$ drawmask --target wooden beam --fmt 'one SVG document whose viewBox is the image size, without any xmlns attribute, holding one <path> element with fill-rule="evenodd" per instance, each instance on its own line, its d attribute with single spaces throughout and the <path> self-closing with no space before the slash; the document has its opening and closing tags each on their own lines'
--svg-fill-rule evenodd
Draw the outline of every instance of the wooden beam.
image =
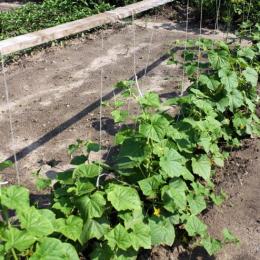
<svg viewBox="0 0 260 260">
<path fill-rule="evenodd" d="M 66 37 L 72 35 L 95 28 L 104 25 L 114 23 L 119 20 L 148 10 L 165 4 L 174 1 L 172 0 L 145 0 L 140 2 L 123 7 L 116 8 L 116 9 L 95 15 L 82 19 L 71 22 L 66 23 L 53 27 L 19 36 L 0 41 L 0 53 L 2 56 L 6 55 L 29 48 L 37 46 L 48 42 Z"/>
</svg>

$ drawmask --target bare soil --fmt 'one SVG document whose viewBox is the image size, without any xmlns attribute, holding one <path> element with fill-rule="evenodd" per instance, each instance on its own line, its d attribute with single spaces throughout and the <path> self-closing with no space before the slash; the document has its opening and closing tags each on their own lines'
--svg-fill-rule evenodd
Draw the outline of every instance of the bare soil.
<svg viewBox="0 0 260 260">
<path fill-rule="evenodd" d="M 0 0 L 0 12 L 5 11 L 11 10 L 12 9 L 17 8 L 21 6 L 21 3 L 18 1 L 12 1 L 4 0 Z"/>
<path fill-rule="evenodd" d="M 39 194 L 35 188 L 32 172 L 41 169 L 41 174 L 49 176 L 60 170 L 68 168 L 70 159 L 65 149 L 78 138 L 98 141 L 99 135 L 99 110 L 101 87 L 101 80 L 102 84 L 103 101 L 121 97 L 114 92 L 113 87 L 119 80 L 132 79 L 136 70 L 141 91 L 157 91 L 163 98 L 178 94 L 180 86 L 183 80 L 182 71 L 177 65 L 167 65 L 168 51 L 174 47 L 173 42 L 178 39 L 185 39 L 185 23 L 175 23 L 165 18 L 159 17 L 148 17 L 136 21 L 136 26 L 124 23 L 97 33 L 88 34 L 81 38 L 65 42 L 65 46 L 55 46 L 32 53 L 5 67 L 7 84 L 10 98 L 10 108 L 14 129 L 15 143 L 11 141 L 9 124 L 8 107 L 6 101 L 3 76 L 0 77 L 0 161 L 12 157 L 14 151 L 16 152 L 21 180 L 22 184 L 29 188 L 35 194 Z M 224 227 L 229 228 L 241 241 L 240 246 L 236 247 L 232 245 L 227 245 L 217 257 L 208 257 L 203 250 L 197 249 L 190 253 L 185 249 L 159 247 L 145 253 L 145 259 L 241 259 L 260 259 L 260 235 L 259 174 L 260 170 L 259 161 L 260 140 L 248 140 L 242 150 L 232 152 L 232 156 L 218 176 L 219 187 L 223 188 L 230 196 L 221 207 L 210 209 L 203 217 L 209 225 L 212 234 L 218 236 Z M 109 108 L 104 108 L 102 112 L 102 145 L 108 148 L 116 130 L 111 119 Z M 3 178 L 12 183 L 16 182 L 14 169 L 5 172 Z M 202 34 L 206 37 L 224 38 L 224 34 L 220 33 L 216 35 L 211 31 L 205 29 Z M 194 27 L 188 31 L 188 38 L 198 37 L 198 29 Z M 102 38 L 104 47 L 102 50 Z M 133 67 L 136 60 L 136 68 Z"/>
</svg>

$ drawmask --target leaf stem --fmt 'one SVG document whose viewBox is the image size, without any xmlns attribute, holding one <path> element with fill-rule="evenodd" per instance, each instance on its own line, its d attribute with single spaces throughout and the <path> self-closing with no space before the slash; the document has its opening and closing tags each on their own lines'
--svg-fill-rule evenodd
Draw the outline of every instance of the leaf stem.
<svg viewBox="0 0 260 260">
<path fill-rule="evenodd" d="M 18 258 L 14 249 L 13 247 L 11 250 L 13 256 L 15 260 L 18 260 Z"/>
</svg>

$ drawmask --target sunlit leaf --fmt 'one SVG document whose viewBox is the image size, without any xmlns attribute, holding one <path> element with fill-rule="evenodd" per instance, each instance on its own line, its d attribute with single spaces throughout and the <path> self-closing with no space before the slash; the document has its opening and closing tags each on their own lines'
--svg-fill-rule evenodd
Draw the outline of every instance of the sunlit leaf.
<svg viewBox="0 0 260 260">
<path fill-rule="evenodd" d="M 14 164 L 9 160 L 5 161 L 0 163 L 0 171 L 4 170 L 5 169 L 12 166 Z"/>
<path fill-rule="evenodd" d="M 150 249 L 151 247 L 151 231 L 149 226 L 143 223 L 136 223 L 130 228 L 132 229 L 132 233 L 130 235 L 132 239 L 132 245 L 135 250 L 137 250 L 140 248 Z"/>
<path fill-rule="evenodd" d="M 0 194 L 1 202 L 3 205 L 10 209 L 18 209 L 20 208 L 25 209 L 29 207 L 29 190 L 23 187 L 13 185 L 2 189 Z"/>
<path fill-rule="evenodd" d="M 62 260 L 79 260 L 79 258 L 77 253 L 75 249 L 71 244 L 67 243 L 63 243 L 59 240 L 55 238 L 43 238 L 37 245 L 35 253 L 30 257 L 30 260 L 45 260 L 49 259 Z"/>
<path fill-rule="evenodd" d="M 258 86 L 257 85 L 258 79 L 258 74 L 256 70 L 252 68 L 248 67 L 243 71 L 242 72 L 242 73 L 248 83 L 249 83 L 254 87 Z"/>
<path fill-rule="evenodd" d="M 159 115 L 156 115 L 151 118 L 151 122 L 149 123 L 144 123 L 140 124 L 139 129 L 140 134 L 141 134 L 147 138 L 159 142 L 165 135 L 166 134 L 169 123 L 165 118 Z"/>
<path fill-rule="evenodd" d="M 213 255 L 217 253 L 221 248 L 222 246 L 221 241 L 214 239 L 208 236 L 205 238 L 204 238 L 200 241 L 201 245 L 205 248 L 209 255 Z"/>
<path fill-rule="evenodd" d="M 238 87 L 238 80 L 236 72 L 225 69 L 220 69 L 222 70 L 219 70 L 218 74 L 221 79 L 221 83 L 225 86 L 225 89 L 229 92 L 230 92 L 234 89 Z"/>
<path fill-rule="evenodd" d="M 79 198 L 76 203 L 84 220 L 88 219 L 89 218 L 101 217 L 105 209 L 104 206 L 106 205 L 106 201 L 104 197 L 104 193 L 100 191 L 96 191 L 94 194 L 90 195 L 85 195 Z"/>
<path fill-rule="evenodd" d="M 204 235 L 207 230 L 207 226 L 197 217 L 193 215 L 192 215 L 188 217 L 187 222 L 185 225 L 185 229 L 188 233 L 188 235 L 194 237 L 192 236 L 199 235 Z"/>
<path fill-rule="evenodd" d="M 61 218 L 56 220 L 55 223 L 55 231 L 61 233 L 68 238 L 74 241 L 75 241 L 80 238 L 78 237 L 80 236 L 83 225 L 83 220 L 79 217 L 71 215 L 66 219 Z"/>
<path fill-rule="evenodd" d="M 16 228 L 12 227 L 8 228 L 7 230 L 7 228 L 2 232 L 1 237 L 2 240 L 6 241 L 5 246 L 5 250 L 7 251 L 13 248 L 14 248 L 20 251 L 23 251 L 27 249 L 36 241 L 36 237 L 26 231 L 22 231 Z"/>
<path fill-rule="evenodd" d="M 202 155 L 198 158 L 192 158 L 192 166 L 193 172 L 201 177 L 205 180 L 208 181 L 210 179 L 211 167 L 211 162 L 207 155 Z"/>
<path fill-rule="evenodd" d="M 113 249 L 117 246 L 117 247 L 122 249 L 125 250 L 132 246 L 132 242 L 131 237 L 130 235 L 124 227 L 120 224 L 118 224 L 118 225 L 105 235 L 105 239 L 108 241 L 108 245 Z"/>
<path fill-rule="evenodd" d="M 161 218 L 156 217 L 153 217 L 149 218 L 149 224 L 151 232 L 151 239 L 152 245 L 159 245 L 161 244 L 170 246 L 174 243 L 175 239 L 175 230 L 169 219 L 161 217 Z"/>
<path fill-rule="evenodd" d="M 128 187 L 122 185 L 114 184 L 110 184 L 107 190 L 106 189 L 107 194 L 107 198 L 111 203 L 115 209 L 119 211 L 124 210 L 133 209 L 131 210 L 139 209 L 141 206 L 141 202 L 139 196 L 137 192 L 134 188 Z"/>
<path fill-rule="evenodd" d="M 31 234 L 37 237 L 43 237 L 48 235 L 54 232 L 54 228 L 52 222 L 53 219 L 46 215 L 46 211 L 41 214 L 41 211 L 36 209 L 35 207 L 31 207 L 24 210 L 19 210 L 17 214 L 21 224 L 21 227 L 25 229 Z M 49 210 L 50 215 L 54 215 L 54 213 Z"/>
<path fill-rule="evenodd" d="M 109 228 L 109 225 L 106 223 L 102 223 L 102 221 L 101 219 L 97 220 L 92 219 L 88 219 L 86 223 L 84 225 L 81 233 L 77 234 L 80 235 L 80 241 L 82 245 L 86 243 L 89 240 L 93 238 L 95 238 L 100 239 L 104 234 L 108 232 Z"/>
</svg>

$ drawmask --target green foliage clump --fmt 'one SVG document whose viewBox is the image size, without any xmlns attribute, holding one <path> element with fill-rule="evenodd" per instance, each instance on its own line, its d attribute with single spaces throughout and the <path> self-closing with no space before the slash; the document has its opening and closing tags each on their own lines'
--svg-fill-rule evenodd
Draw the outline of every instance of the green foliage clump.
<svg viewBox="0 0 260 260">
<path fill-rule="evenodd" d="M 94 0 L 90 1 L 76 0 L 45 0 L 41 3 L 34 3 L 30 2 L 26 4 L 19 8 L 5 12 L 0 12 L 0 40 L 8 38 L 46 28 L 61 24 L 67 22 L 83 18 L 95 14 L 109 10 L 116 6 L 128 4 L 135 2 L 134 0 L 118 1 Z"/>
<path fill-rule="evenodd" d="M 260 2 L 257 0 L 245 1 L 247 0 L 223 0 L 225 1 L 219 0 L 191 0 L 191 6 L 196 7 L 199 11 L 202 4 L 203 13 L 203 17 L 212 19 L 212 17 L 216 17 L 218 12 L 219 19 L 230 27 L 231 26 L 236 27 L 244 22 L 250 21 L 254 24 L 260 21 Z M 186 3 L 184 0 L 183 2 L 185 5 Z"/>
</svg>

